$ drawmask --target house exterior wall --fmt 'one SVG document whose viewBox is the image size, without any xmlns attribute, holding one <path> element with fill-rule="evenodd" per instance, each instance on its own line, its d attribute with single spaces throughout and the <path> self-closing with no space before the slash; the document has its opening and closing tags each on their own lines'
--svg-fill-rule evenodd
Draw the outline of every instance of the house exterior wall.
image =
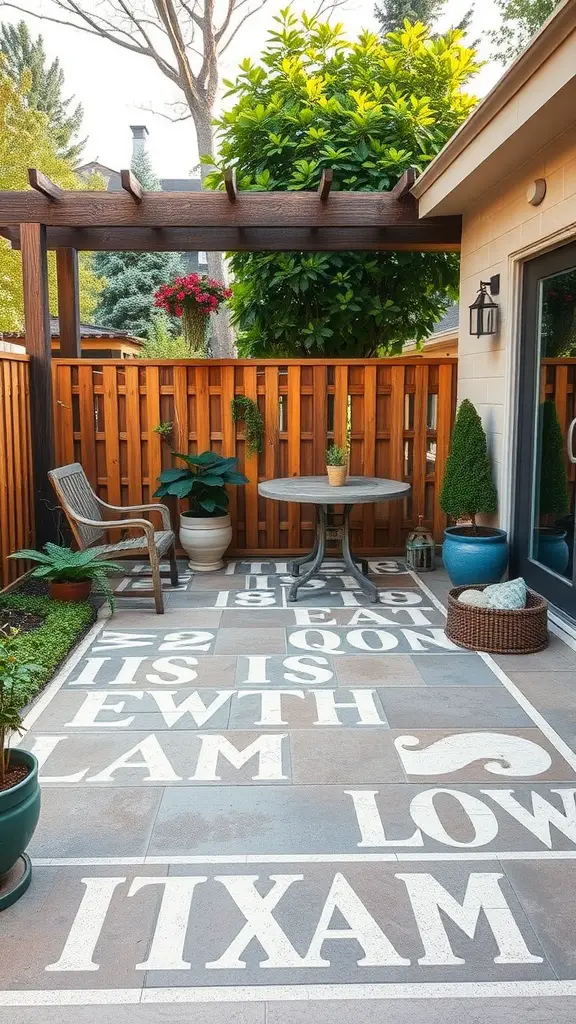
<svg viewBox="0 0 576 1024">
<path fill-rule="evenodd" d="M 524 260 L 576 238 L 576 125 L 558 136 L 495 187 L 480 196 L 464 213 L 461 258 L 461 278 L 458 400 L 469 399 L 475 404 L 483 420 L 495 466 L 495 475 L 500 497 L 500 525 L 509 528 L 511 509 L 512 453 L 510 443 L 514 426 L 514 382 L 519 331 L 518 316 L 520 303 L 521 267 Z M 487 280 L 494 274 L 500 274 L 500 294 L 496 299 L 500 308 L 500 328 L 497 336 L 476 338 L 469 335 L 469 307 L 476 297 L 480 280 Z M 531 206 L 526 197 L 527 190 L 536 178 L 545 178 L 547 186 L 546 197 L 539 207 Z"/>
</svg>

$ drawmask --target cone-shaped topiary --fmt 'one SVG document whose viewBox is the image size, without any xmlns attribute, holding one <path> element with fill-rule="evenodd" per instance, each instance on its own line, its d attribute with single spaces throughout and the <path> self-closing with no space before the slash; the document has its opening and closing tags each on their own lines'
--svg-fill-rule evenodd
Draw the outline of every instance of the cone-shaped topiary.
<svg viewBox="0 0 576 1024">
<path fill-rule="evenodd" d="M 564 440 L 561 428 L 553 401 L 545 401 L 541 407 L 541 448 L 539 517 L 554 513 L 561 515 L 566 514 L 570 509 L 567 475 L 564 454 Z"/>
<path fill-rule="evenodd" d="M 476 528 L 476 514 L 493 514 L 497 509 L 497 492 L 493 481 L 491 461 L 487 449 L 486 436 L 479 416 L 474 406 L 469 400 L 465 399 L 461 404 L 458 410 L 452 434 L 450 448 L 440 500 L 443 511 L 456 519 L 470 519 L 474 532 Z"/>
</svg>

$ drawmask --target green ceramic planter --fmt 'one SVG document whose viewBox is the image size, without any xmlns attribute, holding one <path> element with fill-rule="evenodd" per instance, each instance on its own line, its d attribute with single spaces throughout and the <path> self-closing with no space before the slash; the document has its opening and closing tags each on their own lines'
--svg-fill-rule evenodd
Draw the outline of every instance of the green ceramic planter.
<svg viewBox="0 0 576 1024">
<path fill-rule="evenodd" d="M 30 769 L 28 776 L 15 786 L 0 792 L 0 879 L 13 868 L 26 849 L 34 833 L 39 818 L 41 797 L 38 779 L 38 764 L 34 755 L 18 747 L 11 750 L 11 762 L 26 764 Z M 2 909 L 2 888 L 0 884 L 0 909 Z M 18 897 L 28 885 L 29 877 L 24 887 L 19 890 Z M 14 902 L 14 893 L 8 902 Z"/>
</svg>

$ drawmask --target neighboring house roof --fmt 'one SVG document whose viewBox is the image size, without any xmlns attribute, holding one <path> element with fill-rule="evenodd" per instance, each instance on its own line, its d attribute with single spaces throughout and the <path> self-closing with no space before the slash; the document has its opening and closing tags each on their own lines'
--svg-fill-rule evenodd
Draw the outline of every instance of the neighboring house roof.
<svg viewBox="0 0 576 1024">
<path fill-rule="evenodd" d="M 450 332 L 457 332 L 459 327 L 459 303 L 453 303 L 447 310 L 443 317 L 434 325 L 430 338 L 432 339 L 438 335 Z"/>
<path fill-rule="evenodd" d="M 96 338 L 125 339 L 140 344 L 141 340 L 130 335 L 129 332 L 92 324 L 80 323 L 80 332 L 81 338 Z M 58 317 L 50 316 L 50 335 L 52 339 L 60 336 L 60 330 Z M 22 332 L 5 332 L 0 336 L 6 339 L 23 337 Z"/>
<path fill-rule="evenodd" d="M 118 175 L 119 172 L 96 160 L 94 161 L 90 161 L 77 167 L 76 168 L 76 173 L 81 174 L 85 174 L 96 171 L 101 173 L 104 175 Z"/>
</svg>

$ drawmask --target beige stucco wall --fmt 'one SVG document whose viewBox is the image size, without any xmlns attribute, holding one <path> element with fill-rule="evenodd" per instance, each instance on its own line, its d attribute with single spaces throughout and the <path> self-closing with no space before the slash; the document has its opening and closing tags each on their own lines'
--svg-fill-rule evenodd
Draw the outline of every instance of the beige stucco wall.
<svg viewBox="0 0 576 1024">
<path fill-rule="evenodd" d="M 510 378 L 515 375 L 515 355 L 518 332 L 519 284 L 518 261 L 576 237 L 576 127 L 564 132 L 507 178 L 479 198 L 464 214 L 461 260 L 461 294 L 459 352 L 459 401 L 467 397 L 476 405 L 483 419 L 495 465 L 495 472 L 500 495 L 501 524 L 508 527 L 512 468 L 510 442 L 514 426 L 512 415 L 513 389 Z M 480 280 L 487 280 L 496 273 L 501 275 L 499 302 L 501 317 L 498 336 L 476 338 L 469 335 L 469 305 L 475 300 Z M 547 194 L 541 205 L 535 208 L 526 199 L 527 188 L 538 176 L 547 179 Z"/>
</svg>

